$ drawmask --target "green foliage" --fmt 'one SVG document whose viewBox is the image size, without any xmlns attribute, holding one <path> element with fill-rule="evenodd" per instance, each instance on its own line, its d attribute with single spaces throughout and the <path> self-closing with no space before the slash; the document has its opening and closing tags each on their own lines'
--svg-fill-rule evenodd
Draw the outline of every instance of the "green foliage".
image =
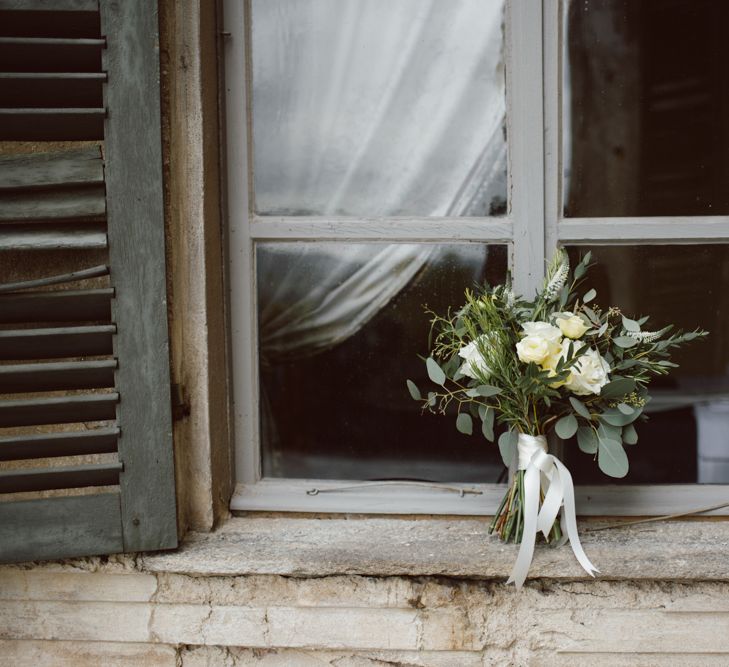
<svg viewBox="0 0 729 667">
<path fill-rule="evenodd" d="M 498 444 L 503 463 L 507 468 L 515 460 L 515 456 L 518 439 L 518 434 L 514 431 L 509 430 L 505 432 L 499 437 Z"/>
<path fill-rule="evenodd" d="M 627 475 L 628 461 L 623 445 L 637 444 L 638 435 L 634 426 L 650 399 L 646 388 L 653 377 L 667 374 L 676 365 L 669 360 L 672 350 L 707 335 L 705 331 L 675 332 L 672 326 L 650 331 L 648 316 L 628 317 L 616 307 L 602 308 L 596 302 L 596 291 L 580 287 L 590 271 L 591 253 L 586 253 L 572 271 L 565 251 L 558 249 L 548 267 L 542 287 L 531 302 L 515 295 L 509 283 L 492 287 L 488 285 L 466 290 L 464 305 L 443 315 L 428 311 L 431 317 L 431 351 L 425 362 L 428 378 L 438 387 L 424 398 L 416 384 L 409 379 L 406 386 L 412 398 L 421 402 L 423 409 L 440 414 L 456 414 L 456 427 L 461 433 L 472 435 L 474 418 L 480 420 L 483 437 L 493 442 L 496 423 L 507 429 L 497 441 L 504 464 L 514 461 L 518 433 L 546 435 L 552 432 L 565 440 L 576 434 L 579 450 L 596 457 L 601 470 L 612 477 Z M 524 323 L 537 323 L 557 332 L 559 343 L 536 363 L 521 361 L 516 347 L 525 336 Z M 585 384 L 583 365 L 597 359 L 609 369 L 597 385 Z M 564 328 L 566 321 L 578 329 L 577 333 Z M 578 340 L 566 338 L 567 332 Z"/>
<path fill-rule="evenodd" d="M 580 450 L 589 454 L 595 454 L 598 450 L 598 440 L 596 432 L 592 427 L 579 427 L 577 431 L 577 440 Z"/>
<path fill-rule="evenodd" d="M 616 478 L 622 478 L 627 474 L 629 467 L 628 458 L 619 440 L 609 439 L 600 439 L 598 445 L 598 464 L 600 469 L 607 475 Z"/>
<path fill-rule="evenodd" d="M 576 418 L 572 414 L 568 414 L 557 421 L 555 425 L 555 431 L 560 438 L 566 440 L 572 437 L 576 432 L 578 428 L 578 423 Z"/>
<path fill-rule="evenodd" d="M 411 396 L 414 400 L 418 401 L 422 400 L 420 392 L 416 384 L 408 379 L 406 382 L 408 390 Z"/>
<path fill-rule="evenodd" d="M 467 413 L 460 413 L 457 415 L 456 426 L 458 431 L 464 434 L 468 435 L 472 435 L 473 431 L 473 421 L 471 415 Z"/>
</svg>

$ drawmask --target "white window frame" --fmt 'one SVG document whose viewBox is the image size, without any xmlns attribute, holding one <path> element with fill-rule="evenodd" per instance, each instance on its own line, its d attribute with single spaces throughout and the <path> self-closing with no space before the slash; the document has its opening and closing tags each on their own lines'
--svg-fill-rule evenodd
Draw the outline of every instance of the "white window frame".
<svg viewBox="0 0 729 667">
<path fill-rule="evenodd" d="M 290 241 L 485 242 L 510 244 L 509 261 L 518 293 L 532 294 L 544 277 L 545 253 L 559 244 L 639 244 L 658 243 L 685 244 L 729 241 L 729 216 L 612 218 L 562 218 L 561 167 L 561 0 L 507 0 L 505 43 L 507 82 L 507 133 L 509 164 L 509 212 L 500 218 L 440 218 L 424 217 L 354 218 L 255 216 L 250 207 L 252 183 L 250 112 L 247 87 L 250 80 L 250 55 L 245 37 L 250 14 L 247 0 L 223 0 L 224 42 L 228 239 L 232 362 L 233 428 L 235 435 L 236 487 L 230 504 L 233 511 L 332 512 L 390 514 L 492 515 L 505 491 L 505 484 L 457 484 L 377 483 L 362 481 L 263 478 L 258 423 L 258 383 L 254 256 L 254 244 L 263 241 Z M 643 515 L 676 513 L 712 504 L 729 495 L 729 485 L 670 484 L 666 485 L 603 485 L 576 487 L 578 512 L 583 515 Z M 729 515 L 729 507 L 711 513 Z"/>
</svg>

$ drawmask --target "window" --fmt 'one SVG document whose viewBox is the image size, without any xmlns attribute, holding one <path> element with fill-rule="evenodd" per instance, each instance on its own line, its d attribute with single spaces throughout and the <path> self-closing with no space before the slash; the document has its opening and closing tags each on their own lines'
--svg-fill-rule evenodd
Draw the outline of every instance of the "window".
<svg viewBox="0 0 729 667">
<path fill-rule="evenodd" d="M 674 2 L 659 18 L 666 24 L 661 39 L 648 29 L 656 13 L 654 1 L 546 2 L 539 8 L 525 0 L 436 2 L 368 0 L 226 1 L 226 97 L 237 486 L 231 508 L 303 511 L 354 511 L 488 514 L 496 508 L 505 474 L 494 446 L 459 435 L 447 420 L 422 415 L 404 392 L 404 378 L 423 372 L 416 355 L 427 351 L 427 321 L 420 304 L 438 309 L 460 303 L 463 288 L 476 280 L 499 281 L 511 269 L 517 290 L 527 294 L 541 282 L 546 258 L 559 242 L 574 255 L 590 246 L 602 265 L 594 277 L 601 297 L 636 311 L 712 329 L 711 344 L 690 350 L 674 386 L 656 386 L 656 412 L 631 456 L 635 473 L 619 488 L 591 475 L 593 464 L 568 444 L 564 456 L 582 485 L 580 508 L 585 513 L 639 513 L 680 510 L 714 497 L 718 489 L 693 482 L 729 483 L 725 447 L 710 434 L 724 422 L 723 291 L 729 224 L 723 218 L 723 163 L 716 145 L 725 134 L 722 111 L 725 75 L 716 67 L 707 71 L 723 41 L 707 34 L 700 53 L 691 40 L 671 52 L 687 14 L 694 31 L 720 25 L 718 3 Z M 713 126 L 693 122 L 692 103 L 713 117 Z"/>
</svg>

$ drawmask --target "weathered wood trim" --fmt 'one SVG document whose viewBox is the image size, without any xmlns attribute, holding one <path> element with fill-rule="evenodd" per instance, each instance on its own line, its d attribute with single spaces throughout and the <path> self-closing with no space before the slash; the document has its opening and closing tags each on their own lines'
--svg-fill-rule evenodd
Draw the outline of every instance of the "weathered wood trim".
<svg viewBox="0 0 729 667">
<path fill-rule="evenodd" d="M 663 242 L 674 244 L 686 243 L 727 242 L 729 238 L 729 216 L 707 216 L 677 217 L 630 217 L 608 218 L 568 218 L 561 221 L 558 226 L 559 241 L 564 244 L 586 242 L 606 242 L 612 245 L 621 243 L 644 244 Z"/>
<path fill-rule="evenodd" d="M 0 493 L 32 492 L 59 489 L 80 488 L 94 486 L 110 486 L 118 484 L 118 477 L 122 467 L 119 462 L 105 464 L 92 464 L 72 466 L 23 469 L 12 469 L 0 471 Z"/>
<path fill-rule="evenodd" d="M 15 393 L 57 390 L 105 388 L 114 386 L 114 371 L 116 367 L 116 360 L 102 360 L 98 361 L 76 361 L 49 363 L 35 363 L 4 365 L 0 365 L 0 393 Z"/>
<path fill-rule="evenodd" d="M 13 436 L 0 436 L 0 460 L 16 460 L 78 455 L 109 453 L 116 452 L 119 431 L 116 427 L 70 432 L 48 433 Z"/>
<path fill-rule="evenodd" d="M 433 484 L 431 488 L 406 482 L 381 485 L 359 481 L 281 479 L 265 478 L 254 484 L 238 484 L 231 502 L 231 509 L 235 511 L 259 511 L 390 514 L 477 516 L 491 516 L 496 510 L 506 487 L 498 484 Z M 614 485 L 575 486 L 577 513 L 581 516 L 634 516 L 655 515 L 657 507 L 664 514 L 679 513 L 716 504 L 723 497 L 729 498 L 729 485 L 674 484 L 670 485 Z M 729 506 L 705 513 L 714 516 L 729 516 Z M 452 489 L 464 489 L 463 497 Z M 308 493 L 317 488 L 319 493 Z"/>
<path fill-rule="evenodd" d="M 98 11 L 98 0 L 0 0 L 0 10 L 5 11 L 56 11 L 93 12 Z"/>
<path fill-rule="evenodd" d="M 107 247 L 106 225 L 102 223 L 84 223 L 76 224 L 60 223 L 50 224 L 34 223 L 30 225 L 18 224 L 0 225 L 0 250 L 37 250 L 70 249 L 80 250 L 85 249 L 103 249 Z"/>
<path fill-rule="evenodd" d="M 118 493 L 50 498 L 37 500 L 0 503 L 0 562 L 4 563 L 97 554 L 117 553 L 122 550 L 120 497 Z"/>
<path fill-rule="evenodd" d="M 450 243 L 468 241 L 485 242 L 507 242 L 511 240 L 513 232 L 511 220 L 507 218 L 346 218 L 273 217 L 256 216 L 250 222 L 250 237 L 256 241 L 275 240 L 318 240 L 400 242 L 435 242 Z"/>
<path fill-rule="evenodd" d="M 167 312 L 161 141 L 158 14 L 156 2 L 137 0 L 122 3 L 111 0 L 101 0 L 101 32 L 108 39 L 103 61 L 109 78 L 104 91 L 109 112 L 105 125 L 105 146 L 109 250 L 112 282 L 115 288 L 114 319 L 118 327 L 115 345 L 119 365 L 116 375 L 116 386 L 121 396 L 117 411 L 117 421 L 121 429 L 119 453 L 125 468 L 120 480 L 124 550 L 129 551 L 169 548 L 177 545 L 176 511 L 172 440 Z"/>
<path fill-rule="evenodd" d="M 46 359 L 68 357 L 107 355 L 113 353 L 112 336 L 116 329 L 115 325 L 97 325 L 93 326 L 84 326 L 32 329 L 0 330 L 0 360 Z"/>
<path fill-rule="evenodd" d="M 106 421 L 114 419 L 115 413 L 115 408 L 120 396 L 116 393 L 102 393 L 26 399 L 0 399 L 0 427 L 12 427 L 83 422 Z"/>
<path fill-rule="evenodd" d="M 55 187 L 62 188 L 99 183 L 103 183 L 103 163 L 99 147 L 93 147 L 48 153 L 8 155 L 0 156 L 0 190 L 9 189 L 30 189 Z M 61 76 L 60 74 L 0 73 L 0 80 L 12 76 Z M 75 76 L 104 76 L 101 74 L 89 73 Z"/>
<path fill-rule="evenodd" d="M 542 3 L 535 3 L 530 0 L 512 0 L 507 6 L 506 35 L 507 73 L 507 130 L 510 179 L 509 207 L 513 221 L 513 276 L 515 291 L 530 298 L 542 282 L 545 268 L 544 207 L 544 136 L 542 58 L 543 54 L 542 15 Z"/>
<path fill-rule="evenodd" d="M 0 323 L 38 322 L 111 321 L 111 300 L 114 294 L 113 287 L 83 290 L 65 290 L 30 292 L 18 294 L 6 294 L 0 297 Z"/>
</svg>

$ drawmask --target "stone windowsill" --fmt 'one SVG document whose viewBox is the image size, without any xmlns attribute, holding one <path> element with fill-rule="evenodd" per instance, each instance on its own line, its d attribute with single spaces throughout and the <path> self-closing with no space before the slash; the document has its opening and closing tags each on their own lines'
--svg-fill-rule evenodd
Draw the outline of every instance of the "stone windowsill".
<svg viewBox="0 0 729 667">
<path fill-rule="evenodd" d="M 147 554 L 142 559 L 142 569 L 154 572 L 174 572 L 200 576 L 273 575 L 316 577 L 335 575 L 391 576 L 442 576 L 483 579 L 508 577 L 517 553 L 517 546 L 503 544 L 486 534 L 488 524 L 484 519 L 301 518 L 234 517 L 213 533 L 189 533 L 178 551 Z M 589 558 L 601 571 L 600 578 L 616 580 L 629 579 L 712 580 L 729 581 L 729 522 L 718 520 L 667 521 L 594 532 L 589 528 L 605 525 L 604 521 L 580 522 L 581 540 Z M 568 546 L 556 550 L 540 543 L 536 549 L 529 578 L 590 579 L 577 563 Z"/>
</svg>

